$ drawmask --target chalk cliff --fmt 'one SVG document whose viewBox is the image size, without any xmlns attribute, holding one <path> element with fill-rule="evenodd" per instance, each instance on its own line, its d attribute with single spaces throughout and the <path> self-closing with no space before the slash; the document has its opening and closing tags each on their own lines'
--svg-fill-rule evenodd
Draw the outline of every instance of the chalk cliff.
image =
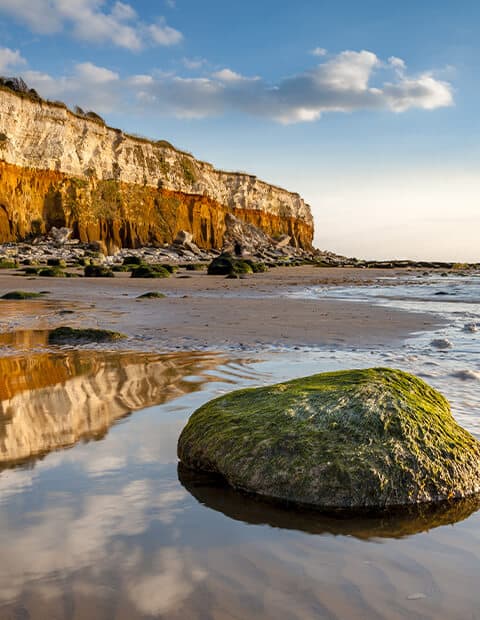
<svg viewBox="0 0 480 620">
<path fill-rule="evenodd" d="M 310 209 L 298 194 L 270 185 L 249 174 L 225 172 L 176 149 L 164 141 L 152 141 L 129 135 L 105 125 L 100 119 L 74 113 L 61 103 L 49 102 L 1 87 L 0 92 L 0 242 L 21 240 L 47 231 L 53 225 L 73 228 L 75 236 L 84 241 L 102 240 L 111 246 L 130 247 L 171 242 L 177 231 L 182 229 L 192 232 L 195 243 L 204 248 L 222 247 L 226 212 L 259 227 L 271 236 L 288 234 L 299 247 L 310 248 L 313 236 L 313 221 Z"/>
</svg>

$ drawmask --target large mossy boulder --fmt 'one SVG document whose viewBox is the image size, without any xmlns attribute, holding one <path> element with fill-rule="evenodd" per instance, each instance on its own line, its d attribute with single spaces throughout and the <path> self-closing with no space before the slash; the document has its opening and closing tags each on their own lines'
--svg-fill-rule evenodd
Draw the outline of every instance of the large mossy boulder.
<svg viewBox="0 0 480 620">
<path fill-rule="evenodd" d="M 420 379 L 398 370 L 376 368 L 319 374 L 267 387 L 237 391 L 209 402 L 194 412 L 178 441 L 178 457 L 189 468 L 221 474 L 233 487 L 269 498 L 323 509 L 370 508 L 430 502 L 469 496 L 480 491 L 480 442 L 455 422 L 446 399 Z"/>
</svg>

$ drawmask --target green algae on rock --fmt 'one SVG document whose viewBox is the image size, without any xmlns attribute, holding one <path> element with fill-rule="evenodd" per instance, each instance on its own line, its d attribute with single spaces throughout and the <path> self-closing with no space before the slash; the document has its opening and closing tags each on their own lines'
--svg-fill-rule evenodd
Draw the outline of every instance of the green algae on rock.
<svg viewBox="0 0 480 620">
<path fill-rule="evenodd" d="M 57 267 L 47 267 L 40 269 L 37 273 L 37 275 L 44 277 L 67 277 L 67 275 L 61 268 Z"/>
<path fill-rule="evenodd" d="M 162 265 L 158 264 L 142 264 L 132 271 L 131 276 L 133 278 L 167 278 L 171 276 L 171 272 Z"/>
<path fill-rule="evenodd" d="M 1 299 L 8 300 L 28 300 L 37 298 L 41 297 L 46 293 L 38 292 L 15 291 L 11 291 L 1 296 Z"/>
<path fill-rule="evenodd" d="M 165 294 L 155 291 L 151 291 L 140 295 L 136 297 L 137 300 L 148 299 L 159 299 L 164 298 L 167 296 Z"/>
<path fill-rule="evenodd" d="M 222 254 L 211 261 L 211 262 L 208 266 L 207 271 L 208 275 L 220 275 L 243 274 L 249 274 L 254 272 L 250 261 L 234 258 L 228 254 Z"/>
<path fill-rule="evenodd" d="M 319 374 L 267 387 L 237 391 L 207 403 L 192 415 L 178 442 L 178 457 L 186 467 L 221 474 L 233 487 L 273 499 L 324 509 L 384 507 L 438 501 L 471 495 L 480 491 L 480 442 L 455 422 L 446 399 L 423 381 L 402 371 L 385 368 L 372 368 Z"/>
<path fill-rule="evenodd" d="M 101 265 L 93 265 L 91 264 L 84 267 L 84 273 L 85 277 L 114 277 L 114 274 L 111 268 Z"/>
<path fill-rule="evenodd" d="M 108 330 L 88 328 L 86 329 L 74 328 L 67 326 L 62 326 L 50 331 L 48 335 L 48 344 L 57 345 L 96 343 L 111 342 L 125 338 L 125 335 L 118 332 Z"/>
</svg>

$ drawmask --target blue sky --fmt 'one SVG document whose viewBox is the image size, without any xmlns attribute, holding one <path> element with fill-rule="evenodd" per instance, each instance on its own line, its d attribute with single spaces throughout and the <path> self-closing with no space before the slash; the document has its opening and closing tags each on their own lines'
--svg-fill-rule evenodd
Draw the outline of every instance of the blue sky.
<svg viewBox="0 0 480 620">
<path fill-rule="evenodd" d="M 478 83 L 480 4 L 472 0 L 448 1 L 312 1 L 282 2 L 267 0 L 242 2 L 174 0 L 116 2 L 96 0 L 0 0 L 0 74 L 20 74 L 43 95 L 100 112 L 110 124 L 154 138 L 165 138 L 224 169 L 249 170 L 264 179 L 301 193 L 311 205 L 316 221 L 316 246 L 350 255 L 379 258 L 390 256 L 480 261 L 480 247 L 477 239 L 480 226 L 480 140 Z"/>
</svg>

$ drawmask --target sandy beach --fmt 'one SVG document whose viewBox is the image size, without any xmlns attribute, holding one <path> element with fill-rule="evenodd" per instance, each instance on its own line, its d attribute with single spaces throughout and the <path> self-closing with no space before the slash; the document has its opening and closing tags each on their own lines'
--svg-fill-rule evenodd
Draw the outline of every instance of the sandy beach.
<svg viewBox="0 0 480 620">
<path fill-rule="evenodd" d="M 207 349 L 218 350 L 236 348 L 258 350 L 265 346 L 298 348 L 306 347 L 381 346 L 386 343 L 399 342 L 412 333 L 437 327 L 439 323 L 432 315 L 400 311 L 364 303 L 325 299 L 304 299 L 292 297 L 292 293 L 314 286 L 345 286 L 385 284 L 385 275 L 391 278 L 406 272 L 396 271 L 347 269 L 328 269 L 304 266 L 277 269 L 235 280 L 226 279 L 222 276 L 209 276 L 204 272 L 180 272 L 167 279 L 131 279 L 128 274 L 119 274 L 114 278 L 26 278 L 6 272 L 0 274 L 0 295 L 12 290 L 49 291 L 40 301 L 4 302 L 0 305 L 0 328 L 3 333 L 15 330 L 44 329 L 66 324 L 76 327 L 97 327 L 119 331 L 129 336 L 122 346 L 160 350 L 185 349 L 190 350 Z M 159 291 L 167 296 L 161 299 L 137 300 L 137 296 L 149 291 Z"/>
</svg>

